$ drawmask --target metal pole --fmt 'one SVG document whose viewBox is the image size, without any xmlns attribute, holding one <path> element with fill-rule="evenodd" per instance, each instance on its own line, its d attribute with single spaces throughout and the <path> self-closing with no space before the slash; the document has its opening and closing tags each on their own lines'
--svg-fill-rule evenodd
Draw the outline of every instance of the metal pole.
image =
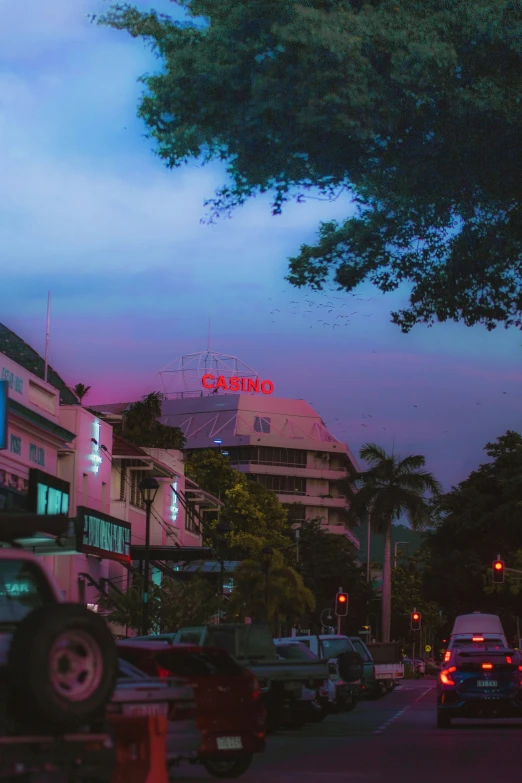
<svg viewBox="0 0 522 783">
<path fill-rule="evenodd" d="M 224 564 L 223 553 L 221 553 L 220 564 L 220 591 L 221 601 L 220 606 L 218 612 L 218 624 L 222 623 L 221 622 L 221 613 L 223 605 L 224 587 Z"/>
<path fill-rule="evenodd" d="M 371 522 L 370 513 L 368 513 L 368 519 L 367 542 L 367 563 L 366 576 L 368 585 L 370 581 L 370 560 L 371 538 Z"/>
<path fill-rule="evenodd" d="M 296 563 L 299 563 L 299 528 L 297 528 L 295 533 L 296 535 Z"/>
<path fill-rule="evenodd" d="M 51 298 L 51 293 L 49 290 L 48 293 L 47 318 L 46 327 L 45 355 L 44 368 L 44 381 L 47 382 L 48 380 L 48 371 L 49 349 L 50 327 Z"/>
<path fill-rule="evenodd" d="M 152 501 L 148 500 L 146 503 L 146 528 L 145 547 L 144 570 L 143 608 L 142 619 L 142 635 L 147 637 L 149 628 L 149 572 L 150 550 L 150 527 L 151 509 Z"/>
<path fill-rule="evenodd" d="M 337 635 L 340 635 L 341 633 L 341 618 L 338 614 L 337 619 Z M 343 592 L 342 586 L 340 586 L 338 592 L 341 593 Z"/>
</svg>

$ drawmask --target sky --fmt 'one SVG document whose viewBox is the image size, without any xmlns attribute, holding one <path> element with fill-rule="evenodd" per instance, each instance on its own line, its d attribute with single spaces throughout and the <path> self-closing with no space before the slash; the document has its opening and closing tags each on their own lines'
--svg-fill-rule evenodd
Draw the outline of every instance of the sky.
<svg viewBox="0 0 522 783">
<path fill-rule="evenodd" d="M 92 385 L 88 404 L 134 399 L 160 387 L 158 371 L 182 355 L 206 350 L 209 319 L 211 349 L 238 357 L 275 384 L 275 396 L 303 398 L 312 403 L 332 432 L 356 454 L 363 443 L 373 441 L 400 454 L 425 454 L 428 467 L 448 490 L 486 460 L 484 445 L 509 429 L 521 430 L 522 398 L 521 332 L 451 324 L 416 327 L 406 336 L 390 322 L 390 312 L 407 304 L 407 287 L 385 297 L 368 285 L 359 286 L 354 297 L 332 291 L 322 295 L 292 288 L 284 281 L 289 256 L 296 254 L 301 244 L 314 241 L 319 221 L 345 217 L 353 210 L 348 196 L 332 203 L 316 200 L 288 206 L 282 216 L 271 216 L 268 197 L 256 199 L 214 225 L 202 224 L 205 202 L 226 179 L 221 165 L 200 168 L 196 162 L 171 172 L 162 166 L 136 112 L 143 89 L 138 77 L 161 66 L 139 39 L 91 24 L 86 16 L 104 9 L 104 0 L 0 0 L 0 320 L 43 354 L 48 290 L 52 297 L 50 362 L 68 383 Z M 153 6 L 181 18 L 178 7 L 164 0 Z M 137 7 L 152 7 L 144 0 Z"/>
</svg>

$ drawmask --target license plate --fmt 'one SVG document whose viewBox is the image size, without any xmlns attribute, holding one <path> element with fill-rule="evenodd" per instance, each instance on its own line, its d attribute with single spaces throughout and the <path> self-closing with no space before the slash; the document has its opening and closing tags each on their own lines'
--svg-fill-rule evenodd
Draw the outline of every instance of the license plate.
<svg viewBox="0 0 522 783">
<path fill-rule="evenodd" d="M 242 742 L 241 737 L 221 737 L 217 739 L 217 746 L 219 750 L 238 750 L 242 749 Z"/>
<path fill-rule="evenodd" d="M 133 704 L 123 704 L 123 714 L 129 716 L 166 716 L 168 711 L 168 705 L 166 701 L 161 703 Z"/>
<path fill-rule="evenodd" d="M 477 686 L 480 687 L 496 687 L 498 686 L 498 682 L 493 680 L 481 680 L 477 681 Z"/>
</svg>

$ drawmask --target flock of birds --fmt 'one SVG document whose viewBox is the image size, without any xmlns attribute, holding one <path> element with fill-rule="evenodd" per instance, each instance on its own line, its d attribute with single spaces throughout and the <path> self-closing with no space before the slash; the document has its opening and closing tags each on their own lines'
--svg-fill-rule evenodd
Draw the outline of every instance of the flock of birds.
<svg viewBox="0 0 522 783">
<path fill-rule="evenodd" d="M 294 317 L 305 319 L 309 329 L 317 329 L 321 331 L 325 328 L 335 329 L 349 326 L 356 316 L 360 318 L 369 318 L 375 313 L 371 312 L 364 312 L 366 303 L 377 301 L 375 297 L 365 298 L 357 294 L 344 292 L 341 296 L 336 289 L 329 289 L 325 291 L 315 292 L 307 291 L 307 298 L 301 302 L 294 298 L 285 302 L 279 301 L 280 297 L 269 299 L 271 322 L 277 324 L 281 316 L 290 314 Z M 388 429 L 369 413 L 361 413 L 361 419 L 358 423 L 344 424 L 343 429 L 337 429 L 343 426 L 343 420 L 335 418 L 332 428 L 342 433 L 346 433 L 348 429 L 356 430 L 361 428 L 375 430 L 380 427 L 383 432 Z M 295 289 L 286 289 L 281 293 L 288 296 L 295 295 Z M 483 400 L 475 400 L 475 406 L 483 405 Z M 419 409 L 419 405 L 413 404 L 413 409 Z M 508 395 L 507 391 L 502 390 L 502 395 Z M 443 435 L 449 434 L 449 430 L 444 430 Z M 371 352 L 377 354 L 376 349 Z M 310 406 L 317 408 L 310 402 Z M 351 310 L 355 306 L 357 310 Z"/>
<path fill-rule="evenodd" d="M 294 317 L 301 317 L 313 322 L 308 325 L 310 329 L 317 328 L 321 330 L 326 327 L 332 329 L 350 326 L 351 319 L 355 316 L 370 318 L 374 313 L 368 313 L 362 312 L 361 305 L 355 303 L 362 303 L 375 301 L 375 297 L 365 298 L 353 293 L 346 293 L 342 296 L 337 295 L 338 290 L 318 291 L 316 295 L 308 293 L 308 297 L 302 303 L 294 299 L 289 301 L 286 305 L 280 305 L 285 309 L 271 305 L 272 309 L 268 312 L 272 317 L 272 323 L 278 323 L 278 317 L 289 312 Z M 347 301 L 347 297 L 352 297 L 352 302 Z M 354 306 L 359 308 L 354 311 L 350 310 Z M 270 297 L 269 302 L 275 302 Z M 286 294 L 287 290 L 282 292 Z"/>
</svg>

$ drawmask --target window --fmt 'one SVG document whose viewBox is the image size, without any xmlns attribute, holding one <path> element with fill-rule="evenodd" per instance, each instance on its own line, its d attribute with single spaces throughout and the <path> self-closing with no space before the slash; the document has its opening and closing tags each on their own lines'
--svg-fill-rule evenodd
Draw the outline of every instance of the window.
<svg viewBox="0 0 522 783">
<path fill-rule="evenodd" d="M 83 495 L 82 504 L 84 506 L 88 506 L 88 474 L 84 473 L 83 472 L 82 479 L 82 497 Z"/>
<path fill-rule="evenodd" d="M 280 645 L 276 645 L 277 652 L 279 656 L 287 660 L 312 661 L 318 660 L 316 655 L 309 649 L 309 647 L 299 642 L 293 643 Z"/>
<path fill-rule="evenodd" d="M 271 419 L 266 417 L 262 417 L 256 416 L 254 420 L 254 430 L 259 433 L 268 434 L 270 433 L 270 425 Z"/>
<path fill-rule="evenodd" d="M 230 462 L 234 465 L 241 464 L 260 464 L 306 468 L 307 462 L 307 454 L 306 450 L 269 447 L 248 446 L 250 447 L 231 447 L 227 449 Z"/>
<path fill-rule="evenodd" d="M 169 670 L 173 675 L 187 678 L 223 675 L 228 676 L 241 676 L 245 670 L 227 654 L 215 651 L 198 652 L 194 651 L 169 651 L 155 653 L 159 666 Z"/>
<path fill-rule="evenodd" d="M 194 534 L 199 535 L 200 531 L 198 522 L 195 516 L 194 509 L 193 505 L 187 502 L 185 514 L 185 529 L 189 532 Z"/>
<path fill-rule="evenodd" d="M 10 559 L 0 561 L 0 628 L 20 623 L 33 610 L 56 602 L 51 589 L 40 569 L 36 564 L 23 560 Z"/>
<path fill-rule="evenodd" d="M 289 524 L 293 525 L 302 523 L 306 521 L 305 506 L 301 503 L 294 504 L 283 504 L 283 508 L 287 511 Z"/>
<path fill-rule="evenodd" d="M 150 472 L 142 470 L 131 470 L 129 473 L 129 482 L 130 486 L 129 491 L 129 503 L 134 507 L 145 510 L 145 505 L 139 486 L 140 483 L 145 476 L 150 476 Z"/>
<path fill-rule="evenodd" d="M 306 479 L 301 477 L 287 476 L 269 475 L 261 474 L 257 475 L 253 474 L 247 474 L 248 478 L 277 493 L 283 494 L 306 495 Z"/>
<path fill-rule="evenodd" d="M 356 650 L 360 655 L 364 662 L 372 662 L 373 660 L 370 655 L 368 651 L 362 642 L 355 638 L 351 640 Z"/>
</svg>

